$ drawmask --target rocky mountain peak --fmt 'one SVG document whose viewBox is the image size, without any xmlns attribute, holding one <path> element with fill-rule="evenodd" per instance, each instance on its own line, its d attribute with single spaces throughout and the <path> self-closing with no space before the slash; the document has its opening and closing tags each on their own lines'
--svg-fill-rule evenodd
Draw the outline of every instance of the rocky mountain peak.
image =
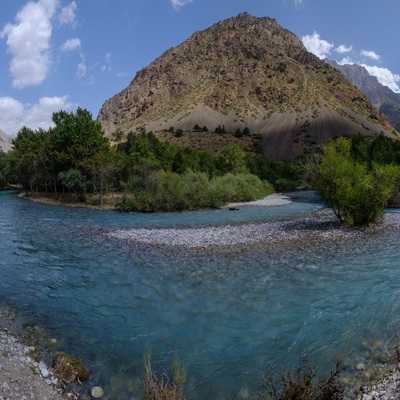
<svg viewBox="0 0 400 400">
<path fill-rule="evenodd" d="M 128 87 L 105 102 L 99 113 L 98 118 L 107 133 L 112 133 L 117 128 L 128 131 L 142 125 L 157 133 L 172 127 L 190 131 L 194 125 L 206 126 L 212 131 L 219 125 L 231 132 L 248 127 L 252 133 L 262 134 L 264 154 L 271 159 L 291 159 L 305 152 L 312 151 L 318 145 L 335 136 L 358 133 L 376 134 L 382 131 L 390 135 L 392 128 L 388 122 L 355 87 L 348 82 L 340 72 L 307 51 L 298 37 L 291 32 L 281 27 L 275 19 L 254 17 L 247 13 L 242 13 L 237 16 L 217 23 L 205 30 L 196 32 L 180 45 L 170 49 L 145 68 L 138 72 Z"/>
</svg>

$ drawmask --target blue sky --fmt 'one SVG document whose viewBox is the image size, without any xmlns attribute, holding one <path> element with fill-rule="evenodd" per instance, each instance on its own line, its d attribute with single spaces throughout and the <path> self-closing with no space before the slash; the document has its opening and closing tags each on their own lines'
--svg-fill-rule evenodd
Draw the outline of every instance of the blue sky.
<svg viewBox="0 0 400 400">
<path fill-rule="evenodd" d="M 128 86 L 138 70 L 146 66 L 168 49 L 179 44 L 196 31 L 205 29 L 217 22 L 245 11 L 257 17 L 267 16 L 276 19 L 280 25 L 296 34 L 310 51 L 322 58 L 327 57 L 340 62 L 356 62 L 362 64 L 383 83 L 400 93 L 400 57 L 397 46 L 400 35 L 400 0 L 72 0 L 0 0 L 0 129 L 9 134 L 15 134 L 23 125 L 36 129 L 40 127 L 47 129 L 51 124 L 51 114 L 61 109 L 71 111 L 79 107 L 88 109 L 95 119 L 103 102 Z"/>
</svg>

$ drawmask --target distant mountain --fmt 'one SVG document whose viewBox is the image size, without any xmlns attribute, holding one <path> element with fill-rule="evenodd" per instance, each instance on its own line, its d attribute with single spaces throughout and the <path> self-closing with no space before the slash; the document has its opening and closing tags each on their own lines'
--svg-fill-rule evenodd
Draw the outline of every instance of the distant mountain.
<svg viewBox="0 0 400 400">
<path fill-rule="evenodd" d="M 109 135 L 118 128 L 125 132 L 143 126 L 157 134 L 172 127 L 191 132 L 195 125 L 208 127 L 211 132 L 219 125 L 231 133 L 248 126 L 251 133 L 261 133 L 263 152 L 269 160 L 290 160 L 303 153 L 312 151 L 319 145 L 334 137 L 359 133 L 371 136 L 383 132 L 391 136 L 393 128 L 385 117 L 377 111 L 365 95 L 348 82 L 339 71 L 307 51 L 298 37 L 278 24 L 276 20 L 268 18 L 257 18 L 243 12 L 235 17 L 217 23 L 208 29 L 195 33 L 183 43 L 170 49 L 145 68 L 138 72 L 128 87 L 105 102 L 98 114 L 98 120 Z M 222 141 L 221 135 L 215 134 L 215 143 Z"/>
<path fill-rule="evenodd" d="M 390 123 L 394 126 L 396 130 L 400 132 L 400 94 L 394 92 L 388 87 L 381 84 L 376 77 L 370 75 L 364 67 L 357 64 L 349 64 L 341 65 L 331 60 L 325 60 L 330 64 L 342 72 L 345 77 L 361 91 L 362 91 L 376 108 L 381 112 L 386 115 Z"/>
<path fill-rule="evenodd" d="M 11 137 L 0 130 L 0 147 L 3 151 L 7 152 L 8 151 L 11 149 Z"/>
</svg>

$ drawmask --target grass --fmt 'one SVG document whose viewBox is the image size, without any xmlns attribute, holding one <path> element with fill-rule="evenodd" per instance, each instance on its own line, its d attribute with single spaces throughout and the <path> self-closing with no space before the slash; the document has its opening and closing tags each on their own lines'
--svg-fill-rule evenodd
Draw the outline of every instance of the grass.
<svg viewBox="0 0 400 400">
<path fill-rule="evenodd" d="M 186 374 L 179 363 L 177 361 L 173 363 L 172 370 L 172 379 L 166 371 L 157 376 L 154 372 L 151 365 L 151 356 L 149 353 L 144 356 L 145 372 L 144 382 L 145 390 L 145 395 L 144 400 L 179 400 L 183 399 L 183 389 L 186 378 Z"/>
</svg>

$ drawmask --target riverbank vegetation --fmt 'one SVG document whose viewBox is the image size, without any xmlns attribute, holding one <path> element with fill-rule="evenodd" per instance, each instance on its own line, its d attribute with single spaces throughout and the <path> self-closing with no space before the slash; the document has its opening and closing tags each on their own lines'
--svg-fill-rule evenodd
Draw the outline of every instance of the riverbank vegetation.
<svg viewBox="0 0 400 400">
<path fill-rule="evenodd" d="M 339 400 L 344 399 L 344 387 L 340 380 L 342 368 L 340 362 L 336 361 L 334 370 L 330 372 L 328 379 L 322 376 L 318 377 L 314 368 L 306 356 L 305 358 L 306 368 L 299 367 L 296 371 L 286 370 L 282 370 L 278 379 L 276 371 L 273 369 L 261 374 L 262 376 L 264 392 L 259 395 L 260 400 Z"/>
<path fill-rule="evenodd" d="M 375 221 L 383 214 L 384 208 L 388 206 L 389 201 L 399 196 L 400 174 L 400 149 L 398 141 L 394 141 L 382 135 L 368 141 L 364 136 L 358 135 L 349 140 L 342 137 L 322 147 L 305 165 L 306 177 L 312 188 L 319 192 L 335 213 L 339 220 L 351 226 L 364 226 Z"/>
<path fill-rule="evenodd" d="M 322 147 L 306 161 L 304 155 L 294 162 L 269 162 L 263 155 L 256 152 L 245 152 L 236 144 L 228 144 L 216 155 L 196 149 L 180 147 L 169 142 L 159 140 L 153 133 L 141 128 L 126 134 L 117 129 L 111 141 L 104 136 L 101 125 L 95 121 L 87 110 L 78 108 L 76 112 L 59 111 L 53 114 L 54 127 L 47 130 L 22 128 L 13 140 L 13 149 L 8 153 L 0 152 L 0 188 L 10 183 L 17 184 L 35 197 L 45 197 L 60 202 L 78 202 L 103 208 L 106 199 L 110 199 L 108 206 L 124 211 L 171 211 L 191 209 L 216 208 L 230 202 L 249 201 L 264 197 L 275 191 L 291 191 L 297 189 L 302 181 L 320 193 L 341 221 L 351 226 L 367 225 L 377 219 L 390 201 L 398 196 L 400 176 L 400 142 L 381 135 L 373 137 L 358 135 L 348 139 L 342 137 Z"/>
<path fill-rule="evenodd" d="M 151 132 L 147 132 L 142 128 L 125 135 L 117 129 L 111 141 L 104 137 L 101 125 L 93 120 L 89 111 L 78 108 L 76 112 L 69 113 L 62 111 L 53 114 L 54 127 L 47 130 L 22 128 L 13 140 L 13 148 L 8 154 L 0 153 L 0 184 L 3 188 L 7 182 L 20 185 L 30 196 L 47 198 L 63 202 L 79 202 L 86 204 L 91 200 L 95 206 L 102 207 L 107 199 L 111 199 L 113 206 L 123 211 L 168 211 L 220 207 L 224 203 L 255 200 L 274 192 L 273 183 L 278 189 L 294 187 L 297 173 L 289 163 L 271 163 L 259 154 L 245 152 L 236 145 L 227 145 L 216 157 L 205 151 L 181 147 L 160 140 Z"/>
<path fill-rule="evenodd" d="M 273 367 L 266 372 L 261 372 L 262 384 L 262 391 L 258 393 L 257 397 L 261 400 L 340 400 L 344 399 L 344 387 L 341 378 L 342 367 L 340 362 L 336 361 L 334 370 L 331 370 L 328 377 L 318 376 L 315 369 L 306 356 L 305 358 L 306 368 L 300 367 L 295 371 L 282 369 L 279 373 Z M 186 379 L 186 373 L 178 362 L 173 362 L 171 374 L 165 371 L 160 374 L 155 373 L 152 368 L 150 355 L 146 354 L 144 358 L 145 373 L 144 382 L 145 395 L 143 400 L 184 400 L 184 386 Z"/>
</svg>

